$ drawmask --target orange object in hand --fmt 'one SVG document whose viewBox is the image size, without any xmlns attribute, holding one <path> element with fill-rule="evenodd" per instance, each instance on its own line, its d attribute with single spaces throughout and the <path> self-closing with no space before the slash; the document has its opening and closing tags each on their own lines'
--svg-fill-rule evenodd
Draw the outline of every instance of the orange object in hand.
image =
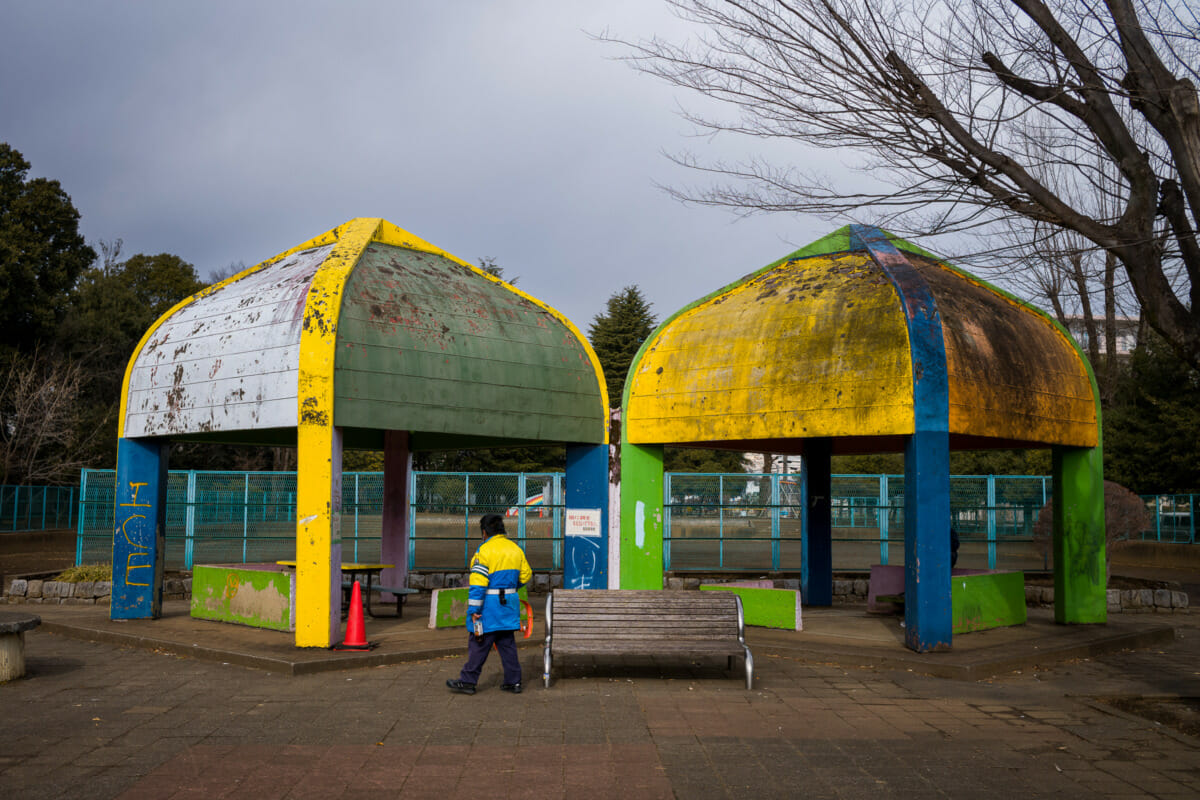
<svg viewBox="0 0 1200 800">
<path fill-rule="evenodd" d="M 526 639 L 530 638 L 532 634 L 533 622 L 533 612 L 531 604 L 528 601 L 522 600 L 522 604 L 527 614 L 527 619 L 522 622 L 521 629 L 523 632 Z"/>
</svg>

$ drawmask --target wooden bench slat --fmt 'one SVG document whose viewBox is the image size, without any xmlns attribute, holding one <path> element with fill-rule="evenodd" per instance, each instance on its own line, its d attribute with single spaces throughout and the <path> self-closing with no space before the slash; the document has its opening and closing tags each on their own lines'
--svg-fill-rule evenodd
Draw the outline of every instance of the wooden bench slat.
<svg viewBox="0 0 1200 800">
<path fill-rule="evenodd" d="M 631 637 L 639 633 L 670 638 L 701 633 L 711 636 L 738 637 L 738 629 L 736 625 L 672 625 L 672 631 L 662 631 L 662 626 L 648 625 L 627 625 L 622 622 L 606 622 L 602 621 L 590 622 L 586 625 L 568 624 L 558 625 L 558 620 L 554 620 L 554 632 L 566 636 L 576 633 L 587 633 L 591 631 L 600 631 L 616 633 L 627 631 Z"/>
<path fill-rule="evenodd" d="M 574 645 L 554 646 L 554 652 L 559 655 L 664 655 L 677 656 L 681 654 L 714 655 L 742 655 L 742 647 L 733 648 L 727 645 L 719 646 L 707 646 L 695 643 L 664 645 L 660 642 L 658 647 L 654 647 L 648 642 L 645 646 L 600 648 L 582 643 Z"/>
</svg>

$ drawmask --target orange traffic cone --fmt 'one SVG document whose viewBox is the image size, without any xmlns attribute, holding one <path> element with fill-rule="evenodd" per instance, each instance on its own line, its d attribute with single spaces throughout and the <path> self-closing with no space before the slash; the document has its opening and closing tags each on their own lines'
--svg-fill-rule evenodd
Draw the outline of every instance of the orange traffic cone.
<svg viewBox="0 0 1200 800">
<path fill-rule="evenodd" d="M 365 636 L 363 610 L 360 584 L 354 580 L 352 587 L 351 599 L 347 621 L 346 637 L 341 644 L 335 646 L 333 650 L 369 650 L 374 646 L 367 642 Z"/>
</svg>

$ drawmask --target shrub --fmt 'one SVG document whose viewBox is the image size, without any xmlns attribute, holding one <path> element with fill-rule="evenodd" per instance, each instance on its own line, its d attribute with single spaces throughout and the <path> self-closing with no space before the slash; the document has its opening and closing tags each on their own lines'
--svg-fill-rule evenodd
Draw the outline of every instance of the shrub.
<svg viewBox="0 0 1200 800">
<path fill-rule="evenodd" d="M 1151 526 L 1152 520 L 1149 512 L 1141 498 L 1125 487 L 1111 481 L 1104 481 L 1104 505 L 1107 552 L 1115 542 L 1137 537 Z M 1034 545 L 1048 561 L 1052 556 L 1053 499 L 1040 510 L 1034 529 Z"/>
<path fill-rule="evenodd" d="M 70 567 L 56 577 L 55 581 L 72 583 L 106 581 L 112 581 L 112 569 L 111 564 L 94 564 L 90 565 L 81 565 Z"/>
</svg>

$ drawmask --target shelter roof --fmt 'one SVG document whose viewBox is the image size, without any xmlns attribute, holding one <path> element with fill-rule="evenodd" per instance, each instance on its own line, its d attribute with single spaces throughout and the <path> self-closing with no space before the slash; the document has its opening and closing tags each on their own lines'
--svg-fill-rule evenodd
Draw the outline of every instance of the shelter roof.
<svg viewBox="0 0 1200 800">
<path fill-rule="evenodd" d="M 663 323 L 647 341 L 632 365 L 626 391 L 624 434 L 631 443 L 681 444 L 801 453 L 805 438 L 832 437 L 835 453 L 897 452 L 916 428 L 948 431 L 952 448 L 1095 446 L 1099 436 L 1099 417 L 1091 368 L 1067 332 L 1043 312 L 914 246 L 873 228 L 851 225 L 689 305 Z"/>
<path fill-rule="evenodd" d="M 341 427 L 348 447 L 379 448 L 384 430 L 411 431 L 413 449 L 547 442 L 600 443 L 607 441 L 607 394 L 599 362 L 583 335 L 567 318 L 539 300 L 381 219 L 355 219 L 198 293 L 170 310 L 146 333 L 129 362 L 122 398 L 121 436 L 185 438 L 263 444 L 294 444 L 299 420 Z"/>
</svg>

